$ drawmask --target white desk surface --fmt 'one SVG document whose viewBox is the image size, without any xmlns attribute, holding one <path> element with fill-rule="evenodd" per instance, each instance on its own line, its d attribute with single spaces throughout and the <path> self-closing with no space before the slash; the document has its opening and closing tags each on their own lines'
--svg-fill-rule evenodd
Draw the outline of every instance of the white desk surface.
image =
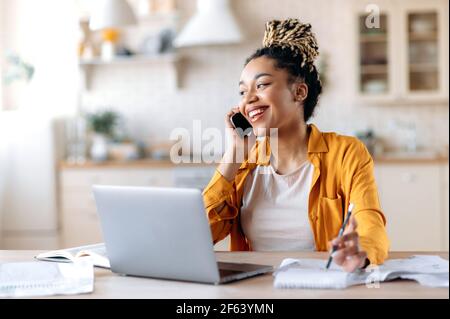
<svg viewBox="0 0 450 319">
<path fill-rule="evenodd" d="M 96 268 L 95 273 L 95 291 L 90 294 L 63 296 L 54 296 L 50 298 L 151 298 L 157 299 L 161 298 L 168 299 L 176 298 L 213 299 L 265 298 L 269 299 L 282 298 L 391 298 L 449 298 L 449 288 L 430 288 L 422 286 L 413 281 L 400 280 L 389 282 L 381 283 L 379 288 L 368 288 L 364 285 L 351 287 L 344 290 L 279 289 L 274 289 L 273 284 L 273 276 L 268 274 L 218 286 L 203 284 L 164 280 L 123 276 L 116 275 L 108 270 Z M 217 260 L 222 261 L 258 263 L 278 266 L 283 258 L 327 258 L 327 253 L 319 252 L 217 252 Z M 19 261 L 33 261 L 33 256 L 43 251 L 19 250 L 0 250 L 0 263 Z M 390 258 L 402 258 L 416 254 L 430 254 L 439 255 L 448 260 L 448 252 L 442 253 L 435 252 L 431 253 L 411 252 L 391 252 Z"/>
</svg>

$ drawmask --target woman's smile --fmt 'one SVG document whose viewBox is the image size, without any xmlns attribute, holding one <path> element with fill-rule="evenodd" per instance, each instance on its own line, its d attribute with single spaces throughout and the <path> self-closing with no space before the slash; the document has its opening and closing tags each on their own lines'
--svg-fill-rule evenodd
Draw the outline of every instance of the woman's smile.
<svg viewBox="0 0 450 319">
<path fill-rule="evenodd" d="M 266 106 L 258 106 L 256 107 L 252 107 L 247 111 L 248 117 L 249 117 L 251 122 L 253 123 L 257 121 L 262 118 L 265 113 L 265 111 L 270 107 Z"/>
</svg>

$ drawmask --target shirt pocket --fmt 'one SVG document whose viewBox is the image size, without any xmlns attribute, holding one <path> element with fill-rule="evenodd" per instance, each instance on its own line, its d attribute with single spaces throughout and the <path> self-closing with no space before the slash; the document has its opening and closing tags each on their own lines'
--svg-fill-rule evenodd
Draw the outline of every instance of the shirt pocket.
<svg viewBox="0 0 450 319">
<path fill-rule="evenodd" d="M 342 225 L 343 221 L 343 211 L 342 209 L 343 205 L 341 196 L 338 195 L 338 197 L 333 199 L 332 198 L 322 197 L 320 200 L 320 216 L 322 220 L 322 226 L 324 229 L 327 239 L 327 241 L 331 240 L 337 236 Z"/>
</svg>

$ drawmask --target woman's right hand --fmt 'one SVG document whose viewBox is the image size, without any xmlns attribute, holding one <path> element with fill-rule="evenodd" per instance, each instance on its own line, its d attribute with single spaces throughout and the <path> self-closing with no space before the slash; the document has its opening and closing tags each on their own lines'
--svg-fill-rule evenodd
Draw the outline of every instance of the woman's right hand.
<svg viewBox="0 0 450 319">
<path fill-rule="evenodd" d="M 227 146 L 226 153 L 236 155 L 234 163 L 241 164 L 247 157 L 249 152 L 254 145 L 256 141 L 256 139 L 253 133 L 243 138 L 238 134 L 231 121 L 231 117 L 235 114 L 240 112 L 240 107 L 236 106 L 227 113 L 225 117 L 225 123 L 227 142 Z"/>
<path fill-rule="evenodd" d="M 238 135 L 231 121 L 231 117 L 235 114 L 239 112 L 239 107 L 234 107 L 226 114 L 225 119 L 225 130 L 227 145 L 224 155 L 218 169 L 223 176 L 230 182 L 234 179 L 239 168 L 242 162 L 246 160 L 249 152 L 255 143 L 256 142 L 256 138 L 253 133 L 248 137 L 243 138 Z"/>
</svg>

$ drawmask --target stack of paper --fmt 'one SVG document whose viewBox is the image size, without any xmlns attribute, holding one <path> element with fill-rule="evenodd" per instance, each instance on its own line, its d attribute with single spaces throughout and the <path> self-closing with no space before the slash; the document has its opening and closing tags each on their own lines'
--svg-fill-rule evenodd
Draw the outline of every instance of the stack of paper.
<svg viewBox="0 0 450 319">
<path fill-rule="evenodd" d="M 431 287 L 449 287 L 449 262 L 438 256 L 419 255 L 415 255 L 405 259 L 399 259 L 389 260 L 383 265 L 369 268 L 351 273 L 343 272 L 338 265 L 333 264 L 328 270 L 325 269 L 326 261 L 315 259 L 287 259 L 283 260 L 278 270 L 274 274 L 275 278 L 274 283 L 274 288 L 310 288 L 341 289 L 354 285 L 358 285 L 362 284 L 371 285 L 381 282 L 396 279 L 408 279 L 417 281 L 419 284 Z"/>
<path fill-rule="evenodd" d="M 92 261 L 88 258 L 78 260 L 73 263 L 32 262 L 26 262 L 6 263 L 0 264 L 0 297 L 20 297 L 43 296 L 56 295 L 61 294 L 65 295 L 70 294 L 89 293 L 93 291 L 94 283 L 94 273 Z"/>
</svg>

